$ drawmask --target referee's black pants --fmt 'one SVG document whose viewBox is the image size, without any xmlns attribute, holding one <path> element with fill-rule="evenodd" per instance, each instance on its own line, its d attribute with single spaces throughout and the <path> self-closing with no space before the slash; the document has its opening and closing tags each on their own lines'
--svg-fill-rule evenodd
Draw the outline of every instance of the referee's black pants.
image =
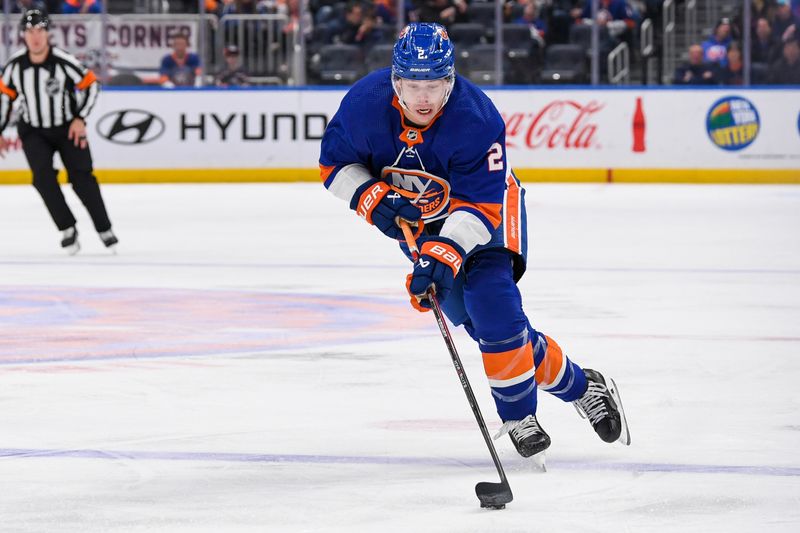
<svg viewBox="0 0 800 533">
<path fill-rule="evenodd" d="M 35 128 L 20 121 L 18 131 L 24 152 L 33 174 L 33 185 L 41 196 L 52 218 L 59 230 L 64 230 L 75 225 L 76 220 L 68 206 L 57 178 L 57 171 L 53 167 L 53 155 L 58 152 L 67 171 L 68 179 L 77 195 L 88 211 L 97 232 L 108 231 L 111 226 L 97 180 L 93 173 L 93 164 L 89 148 L 82 149 L 75 146 L 73 140 L 68 139 L 68 124 L 51 128 Z"/>
</svg>

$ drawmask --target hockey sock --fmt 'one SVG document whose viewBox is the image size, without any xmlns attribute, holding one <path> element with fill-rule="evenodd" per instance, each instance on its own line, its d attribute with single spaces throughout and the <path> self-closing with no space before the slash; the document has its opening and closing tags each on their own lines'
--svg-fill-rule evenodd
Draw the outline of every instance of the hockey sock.
<svg viewBox="0 0 800 533">
<path fill-rule="evenodd" d="M 575 401 L 583 394 L 587 387 L 586 378 L 582 369 L 565 355 L 558 344 L 550 337 L 532 330 L 532 336 L 535 340 L 534 348 L 535 378 L 540 388 L 567 402 Z"/>
<path fill-rule="evenodd" d="M 483 356 L 484 368 L 489 382 L 499 415 L 503 421 L 512 420 L 522 420 L 527 416 L 536 412 L 536 383 L 534 379 L 534 366 L 533 347 L 531 342 L 528 327 L 512 338 L 496 342 L 492 342 L 481 339 L 479 343 Z"/>
</svg>

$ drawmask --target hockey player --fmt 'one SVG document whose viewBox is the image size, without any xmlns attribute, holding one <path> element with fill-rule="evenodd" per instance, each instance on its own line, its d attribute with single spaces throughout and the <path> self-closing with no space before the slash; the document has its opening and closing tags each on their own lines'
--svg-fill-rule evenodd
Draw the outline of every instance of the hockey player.
<svg viewBox="0 0 800 533">
<path fill-rule="evenodd" d="M 351 87 L 323 135 L 319 167 L 325 187 L 388 237 L 399 240 L 402 249 L 408 255 L 398 218 L 417 223 L 420 256 L 406 282 L 413 306 L 422 312 L 431 308 L 424 294 L 432 285 L 447 317 L 456 325 L 463 325 L 483 353 L 483 362 L 499 416 L 504 423 L 497 437 L 507 432 L 518 452 L 525 458 L 541 452 L 550 446 L 550 438 L 536 419 L 537 387 L 575 405 L 604 441 L 630 443 L 621 403 L 612 381 L 596 371 L 580 367 L 563 353 L 556 341 L 532 328 L 524 312 L 516 283 L 526 270 L 526 219 L 524 191 L 506 160 L 505 123 L 489 98 L 473 84 L 454 73 L 454 49 L 443 26 L 429 23 L 414 23 L 406 26 L 395 43 L 391 67 L 371 73 Z"/>
</svg>

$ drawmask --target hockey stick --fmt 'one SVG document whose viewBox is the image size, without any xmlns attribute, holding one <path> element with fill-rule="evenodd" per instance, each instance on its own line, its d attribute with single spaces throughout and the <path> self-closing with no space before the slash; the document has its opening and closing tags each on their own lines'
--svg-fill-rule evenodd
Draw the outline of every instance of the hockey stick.
<svg viewBox="0 0 800 533">
<path fill-rule="evenodd" d="M 475 487 L 476 494 L 481 503 L 481 507 L 495 509 L 504 509 L 505 505 L 513 500 L 513 494 L 487 428 L 483 417 L 462 364 L 438 301 L 432 289 L 428 288 L 425 294 L 429 300 L 441 333 L 450 354 L 453 364 L 469 403 L 480 429 L 500 478 L 500 483 L 480 482 Z M 419 252 L 413 232 L 406 221 L 400 219 L 399 223 L 404 235 L 410 252 L 415 262 L 419 258 Z"/>
</svg>

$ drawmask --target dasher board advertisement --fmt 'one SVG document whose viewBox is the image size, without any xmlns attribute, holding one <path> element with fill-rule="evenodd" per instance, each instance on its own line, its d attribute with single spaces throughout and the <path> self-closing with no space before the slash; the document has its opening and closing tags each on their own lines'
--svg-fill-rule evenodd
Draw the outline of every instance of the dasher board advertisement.
<svg viewBox="0 0 800 533">
<path fill-rule="evenodd" d="M 800 93 L 797 89 L 729 90 L 650 90 L 520 89 L 486 90 L 506 122 L 508 161 L 523 180 L 556 181 L 636 181 L 761 182 L 800 183 Z M 283 88 L 268 90 L 104 90 L 88 122 L 89 138 L 98 176 L 104 181 L 283 181 L 318 179 L 319 142 L 345 91 L 341 89 L 312 88 L 297 90 Z M 18 145 L 0 164 L 0 182 L 30 182 L 26 163 Z"/>
<path fill-rule="evenodd" d="M 100 15 L 90 16 L 55 15 L 51 17 L 50 40 L 52 44 L 68 51 L 89 67 L 99 69 L 103 58 L 108 67 L 114 69 L 136 69 L 157 71 L 164 56 L 172 53 L 172 38 L 177 35 L 183 35 L 188 38 L 190 51 L 196 52 L 199 48 L 199 25 L 195 17 L 177 16 L 173 18 L 146 18 L 108 15 L 105 26 Z M 6 38 L 14 50 L 24 47 L 24 40 L 16 25 L 7 27 Z M 104 50 L 105 57 L 101 58 Z"/>
</svg>

